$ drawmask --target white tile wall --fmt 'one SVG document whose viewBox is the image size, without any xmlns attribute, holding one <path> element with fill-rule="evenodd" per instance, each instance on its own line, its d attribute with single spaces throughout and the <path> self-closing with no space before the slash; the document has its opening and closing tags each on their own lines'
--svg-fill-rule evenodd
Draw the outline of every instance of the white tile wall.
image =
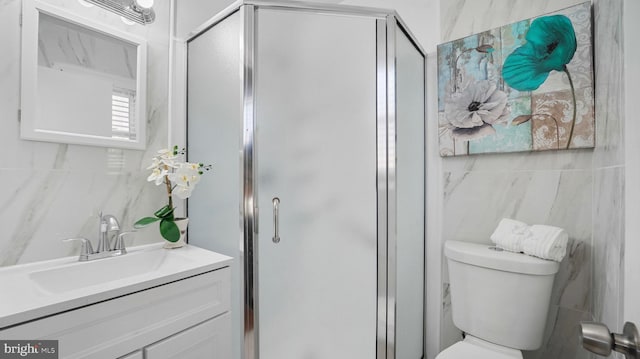
<svg viewBox="0 0 640 359">
<path fill-rule="evenodd" d="M 46 0 L 51 4 L 75 13 L 146 38 L 148 42 L 147 151 L 137 151 L 20 140 L 17 114 L 20 104 L 20 39 L 21 29 L 18 22 L 21 6 L 20 0 L 0 0 L 0 46 L 3 50 L 0 59 L 0 115 L 4 126 L 0 134 L 0 175 L 2 179 L 0 189 L 0 266 L 10 265 L 77 254 L 78 246 L 60 242 L 65 238 L 83 236 L 96 241 L 97 215 L 100 210 L 116 215 L 127 230 L 140 217 L 152 214 L 164 201 L 162 189 L 146 183 L 147 162 L 154 152 L 167 144 L 169 1 L 159 1 L 155 7 L 157 17 L 154 23 L 145 27 L 138 25 L 126 26 L 118 16 L 97 7 L 86 8 L 74 0 Z M 140 244 L 161 240 L 156 229 L 150 227 L 135 234 L 127 245 Z"/>
<path fill-rule="evenodd" d="M 500 218 L 511 217 L 530 223 L 545 223 L 566 228 L 572 240 L 568 258 L 562 264 L 556 278 L 543 348 L 535 352 L 525 352 L 525 358 L 565 359 L 591 357 L 577 342 L 577 323 L 581 320 L 601 320 L 615 328 L 621 327 L 618 308 L 621 303 L 622 286 L 621 281 L 623 242 L 624 153 L 621 88 L 622 70 L 621 26 L 622 1 L 595 0 L 594 8 L 597 138 L 596 149 L 592 150 L 487 155 L 441 159 L 442 237 L 427 240 L 443 242 L 450 239 L 485 242 Z M 516 21 L 550 12 L 582 2 L 578 0 L 549 1 L 511 0 L 441 0 L 441 41 L 445 42 Z M 441 304 L 440 350 L 457 341 L 460 335 L 451 321 L 447 293 L 443 289 Z M 442 288 L 447 289 L 446 263 L 442 260 Z M 431 133 L 427 139 L 437 142 L 437 134 Z M 430 115 L 429 122 L 438 120 Z"/>
</svg>

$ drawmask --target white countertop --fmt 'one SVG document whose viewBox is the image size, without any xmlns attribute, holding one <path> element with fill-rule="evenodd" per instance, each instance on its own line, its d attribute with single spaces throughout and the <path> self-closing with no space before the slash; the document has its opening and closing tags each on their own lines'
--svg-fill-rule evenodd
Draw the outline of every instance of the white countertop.
<svg viewBox="0 0 640 359">
<path fill-rule="evenodd" d="M 162 249 L 163 242 L 148 245 L 127 248 L 127 255 L 86 262 L 78 262 L 77 256 L 0 268 L 0 332 L 7 327 L 28 321 L 99 302 L 229 266 L 233 258 L 189 245 L 176 249 Z M 86 282 L 91 284 L 78 286 L 77 284 Z"/>
</svg>

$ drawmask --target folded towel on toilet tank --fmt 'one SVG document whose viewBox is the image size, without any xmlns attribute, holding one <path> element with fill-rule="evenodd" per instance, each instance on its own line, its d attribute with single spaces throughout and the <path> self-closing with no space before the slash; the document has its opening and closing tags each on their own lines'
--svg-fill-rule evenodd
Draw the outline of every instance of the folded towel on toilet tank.
<svg viewBox="0 0 640 359">
<path fill-rule="evenodd" d="M 521 252 L 525 254 L 549 260 L 561 262 L 565 255 L 568 242 L 568 236 L 564 229 L 557 227 L 545 225 L 535 225 L 529 226 L 523 222 L 507 218 L 503 218 L 494 231 L 490 238 L 495 243 L 497 247 L 513 252 Z"/>
<path fill-rule="evenodd" d="M 532 236 L 523 241 L 523 252 L 526 254 L 537 257 L 561 262 L 566 254 L 566 252 L 568 241 L 568 234 L 562 228 L 544 225 L 532 225 L 530 229 Z"/>
<path fill-rule="evenodd" d="M 513 252 L 523 252 L 523 241 L 532 235 L 527 224 L 523 222 L 507 218 L 503 218 L 495 229 L 490 238 L 498 247 Z"/>
</svg>

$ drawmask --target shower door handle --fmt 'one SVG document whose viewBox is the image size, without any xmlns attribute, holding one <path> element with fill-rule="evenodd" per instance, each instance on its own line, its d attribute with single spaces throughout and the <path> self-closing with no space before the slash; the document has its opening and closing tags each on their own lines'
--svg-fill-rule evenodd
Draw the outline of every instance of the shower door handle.
<svg viewBox="0 0 640 359">
<path fill-rule="evenodd" d="M 273 209 L 274 231 L 274 235 L 272 238 L 273 243 L 277 243 L 276 244 L 280 242 L 279 229 L 279 205 L 280 201 L 278 197 L 274 197 L 272 200 Z"/>
</svg>

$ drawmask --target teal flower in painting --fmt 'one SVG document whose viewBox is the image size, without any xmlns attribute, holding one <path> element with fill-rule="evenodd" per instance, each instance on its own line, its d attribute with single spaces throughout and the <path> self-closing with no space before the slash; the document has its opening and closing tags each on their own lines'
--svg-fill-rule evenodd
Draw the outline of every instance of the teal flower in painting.
<svg viewBox="0 0 640 359">
<path fill-rule="evenodd" d="M 505 81 L 510 87 L 520 91 L 531 91 L 536 89 L 545 81 L 552 70 L 561 71 L 566 71 L 566 66 L 572 59 L 576 51 L 577 45 L 575 32 L 570 19 L 563 15 L 555 15 L 538 18 L 532 22 L 526 36 L 527 43 L 517 49 L 508 56 L 503 65 L 502 74 Z"/>
<path fill-rule="evenodd" d="M 532 22 L 525 38 L 527 42 L 522 46 L 513 51 L 505 60 L 502 71 L 504 81 L 511 87 L 520 91 L 532 91 L 538 89 L 546 80 L 552 70 L 561 71 L 567 74 L 573 97 L 573 116 L 569 132 L 566 148 L 570 148 L 575 125 L 577 108 L 575 89 L 567 64 L 572 60 L 577 48 L 576 35 L 570 19 L 563 15 L 553 15 L 538 18 Z"/>
</svg>

